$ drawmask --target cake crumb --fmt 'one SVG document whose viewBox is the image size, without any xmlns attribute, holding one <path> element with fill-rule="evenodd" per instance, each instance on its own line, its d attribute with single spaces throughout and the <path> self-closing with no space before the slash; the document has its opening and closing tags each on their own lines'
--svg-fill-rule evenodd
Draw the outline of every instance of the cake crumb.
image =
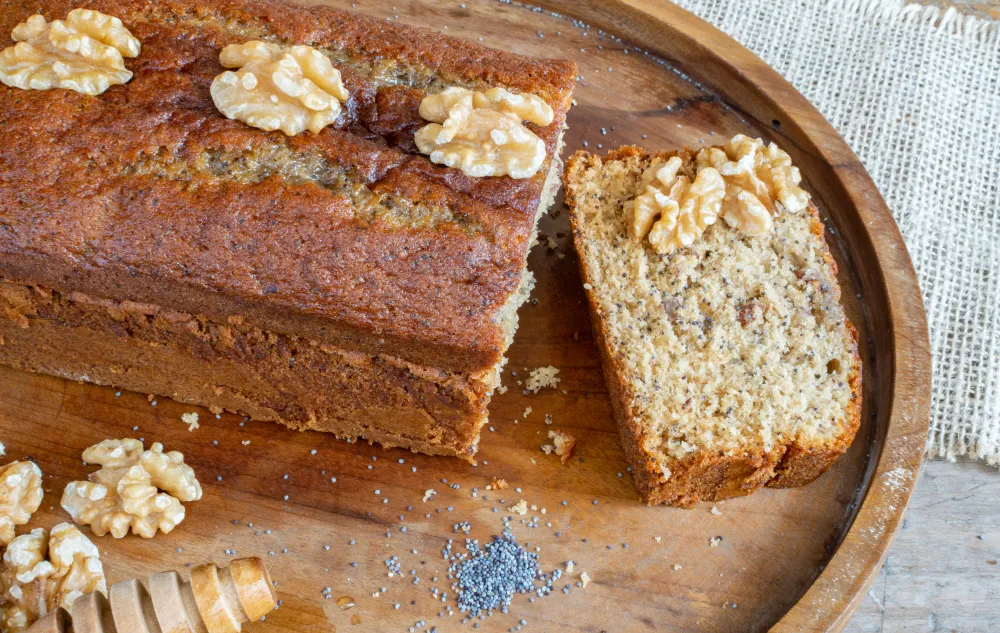
<svg viewBox="0 0 1000 633">
<path fill-rule="evenodd" d="M 6 454 L 6 450 L 4 445 L 1 441 L 0 444 L 0 457 L 5 456 Z"/>
<path fill-rule="evenodd" d="M 508 488 L 508 484 L 505 479 L 494 477 L 492 480 L 486 487 L 487 490 L 503 490 Z"/>
<path fill-rule="evenodd" d="M 710 539 L 710 546 L 713 547 L 717 547 L 719 543 L 723 540 L 721 536 L 717 536 Z"/>
<path fill-rule="evenodd" d="M 500 395 L 504 394 L 508 391 L 507 387 L 503 385 L 499 385 L 496 390 Z"/>
<path fill-rule="evenodd" d="M 423 502 L 427 503 L 426 502 L 434 497 L 437 493 L 434 489 L 427 489 L 424 494 L 423 498 Z"/>
<path fill-rule="evenodd" d="M 587 588 L 585 587 L 591 582 L 591 578 L 586 571 L 585 571 L 580 574 L 580 580 L 583 588 Z"/>
<path fill-rule="evenodd" d="M 550 236 L 546 236 L 546 244 L 549 250 L 556 250 L 558 247 L 558 242 Z"/>
<path fill-rule="evenodd" d="M 251 440 L 243 440 L 241 444 L 245 446 L 248 445 L 251 443 Z"/>
<path fill-rule="evenodd" d="M 675 564 L 671 566 L 674 571 L 679 571 L 683 569 L 681 565 L 677 564 Z"/>
<path fill-rule="evenodd" d="M 657 543 L 661 542 L 662 538 L 661 536 L 655 536 L 654 539 Z"/>
<path fill-rule="evenodd" d="M 525 419 L 529 416 L 532 411 L 532 407 L 527 407 L 524 412 L 523 415 L 523 419 Z"/>
<path fill-rule="evenodd" d="M 570 560 L 565 563 L 565 569 L 567 574 L 572 574 L 574 569 L 575 565 L 574 561 Z"/>
<path fill-rule="evenodd" d="M 573 454 L 577 442 L 575 438 L 561 431 L 549 431 L 548 436 L 553 440 L 553 444 L 546 444 L 541 447 L 544 452 L 548 455 L 554 453 L 559 456 L 562 464 L 567 465 Z"/>
<path fill-rule="evenodd" d="M 198 424 L 199 414 L 196 412 L 191 412 L 187 413 L 183 413 L 181 417 L 183 422 L 188 425 L 188 431 L 192 432 L 200 427 L 199 422 Z"/>
<path fill-rule="evenodd" d="M 718 516 L 722 514 L 722 513 L 717 507 L 713 506 L 712 506 L 710 511 L 712 515 Z"/>
<path fill-rule="evenodd" d="M 509 511 L 523 516 L 527 514 L 527 503 L 523 498 L 520 501 L 513 505 L 507 508 Z"/>
<path fill-rule="evenodd" d="M 537 368 L 531 371 L 526 383 L 526 392 L 537 394 L 542 388 L 549 387 L 555 388 L 561 380 L 557 375 L 560 371 L 552 366 L 546 366 Z"/>
</svg>

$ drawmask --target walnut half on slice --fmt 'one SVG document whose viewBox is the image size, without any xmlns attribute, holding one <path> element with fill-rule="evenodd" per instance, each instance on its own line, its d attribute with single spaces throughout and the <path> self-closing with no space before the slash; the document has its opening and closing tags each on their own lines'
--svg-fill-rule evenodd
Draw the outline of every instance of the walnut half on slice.
<svg viewBox="0 0 1000 633">
<path fill-rule="evenodd" d="M 127 30 L 119 19 L 93 10 L 75 9 L 69 13 L 66 19 L 48 23 L 42 15 L 34 15 L 13 29 L 12 38 L 19 43 L 0 52 L 0 82 L 9 86 L 28 90 L 67 89 L 93 96 L 101 94 L 111 86 L 127 83 L 133 76 L 125 67 L 123 57 L 138 57 L 141 43 Z"/>
<path fill-rule="evenodd" d="M 725 146 L 702 149 L 697 155 L 693 181 L 681 171 L 683 160 L 675 155 L 666 161 L 657 160 L 642 174 L 639 193 L 624 205 L 629 235 L 638 242 L 646 236 L 656 252 L 662 255 L 690 245 L 720 216 L 733 228 L 750 237 L 764 235 L 772 229 L 773 217 L 783 212 L 799 213 L 809 205 L 809 194 L 800 187 L 801 176 L 788 154 L 773 143 L 765 146 L 763 140 L 736 134 Z"/>
<path fill-rule="evenodd" d="M 716 169 L 708 168 L 698 170 L 693 183 L 687 176 L 678 173 L 682 165 L 680 157 L 672 157 L 667 161 L 654 163 L 642 174 L 642 192 L 633 200 L 625 203 L 625 209 L 632 219 L 629 229 L 633 239 L 640 240 L 648 234 L 649 241 L 657 253 L 663 254 L 678 248 L 691 245 L 718 217 L 725 192 L 725 183 Z"/>
<path fill-rule="evenodd" d="M 116 539 L 125 536 L 129 530 L 144 538 L 151 538 L 159 531 L 168 533 L 185 518 L 185 507 L 180 503 L 201 499 L 202 490 L 192 469 L 184 463 L 183 455 L 175 451 L 164 453 L 161 443 L 154 443 L 149 450 L 143 451 L 143 443 L 133 439 L 106 440 L 85 450 L 83 455 L 85 462 L 100 464 L 102 469 L 91 474 L 88 481 L 74 481 L 67 484 L 60 503 L 78 524 L 90 525 L 95 535 L 102 536 L 110 532 Z"/>
<path fill-rule="evenodd" d="M 729 225 L 750 236 L 757 236 L 771 231 L 772 217 L 783 211 L 798 213 L 807 207 L 810 195 L 799 187 L 801 175 L 798 169 L 792 165 L 790 156 L 773 143 L 765 146 L 763 140 L 736 134 L 723 148 L 706 148 L 697 154 L 698 171 L 710 168 L 717 170 L 726 183 L 726 192 L 723 204 L 723 217 Z"/>
</svg>

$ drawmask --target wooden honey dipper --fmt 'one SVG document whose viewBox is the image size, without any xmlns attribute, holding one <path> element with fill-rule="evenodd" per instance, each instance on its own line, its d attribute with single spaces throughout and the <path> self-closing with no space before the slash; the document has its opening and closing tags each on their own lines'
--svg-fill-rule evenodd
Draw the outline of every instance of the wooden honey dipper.
<svg viewBox="0 0 1000 633">
<path fill-rule="evenodd" d="M 145 587 L 137 578 L 124 581 L 112 585 L 107 598 L 100 592 L 87 593 L 74 601 L 68 612 L 61 608 L 52 611 L 28 629 L 28 633 L 239 633 L 243 623 L 257 620 L 272 610 L 276 603 L 276 595 L 268 573 L 260 557 L 234 559 L 229 566 L 221 569 L 212 563 L 192 568 L 190 582 L 183 582 L 175 571 L 153 574 Z"/>
</svg>

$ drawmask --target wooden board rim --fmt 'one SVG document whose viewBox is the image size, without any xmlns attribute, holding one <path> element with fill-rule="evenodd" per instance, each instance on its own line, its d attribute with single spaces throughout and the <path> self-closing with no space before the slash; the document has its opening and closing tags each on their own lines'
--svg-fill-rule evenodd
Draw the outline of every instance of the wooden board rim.
<svg viewBox="0 0 1000 633">
<path fill-rule="evenodd" d="M 892 393 L 879 394 L 876 437 L 882 439 L 880 454 L 871 456 L 862 502 L 845 537 L 825 567 L 795 605 L 770 630 L 776 633 L 841 632 L 880 568 L 912 492 L 923 458 L 929 424 L 931 389 L 931 359 L 927 321 L 917 277 L 900 232 L 887 205 L 861 162 L 823 115 L 785 79 L 752 52 L 703 19 L 672 3 L 643 0 L 538 0 L 540 8 L 576 17 L 660 56 L 721 96 L 731 106 L 783 137 L 783 144 L 830 206 L 855 215 L 853 224 L 833 218 L 856 258 L 879 264 L 858 272 L 867 303 L 881 302 L 885 309 L 872 311 L 874 331 L 887 333 L 872 343 L 888 361 Z"/>
</svg>

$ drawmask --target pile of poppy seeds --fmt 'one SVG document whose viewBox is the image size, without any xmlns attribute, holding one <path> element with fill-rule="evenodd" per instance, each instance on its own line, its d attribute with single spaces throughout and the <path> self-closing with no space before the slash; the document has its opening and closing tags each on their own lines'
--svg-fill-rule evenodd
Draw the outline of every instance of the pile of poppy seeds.
<svg viewBox="0 0 1000 633">
<path fill-rule="evenodd" d="M 549 595 L 553 588 L 553 581 L 559 579 L 562 573 L 559 569 L 549 573 L 542 572 L 537 553 L 529 551 L 518 542 L 508 526 L 501 535 L 494 535 L 491 541 L 481 548 L 477 539 L 465 539 L 465 553 L 453 553 L 451 539 L 442 551 L 442 556 L 451 563 L 448 572 L 449 578 L 453 579 L 451 588 L 457 594 L 458 610 L 467 616 L 462 622 L 477 617 L 483 618 L 490 615 L 497 609 L 506 614 L 515 593 L 534 593 L 539 597 Z"/>
</svg>

